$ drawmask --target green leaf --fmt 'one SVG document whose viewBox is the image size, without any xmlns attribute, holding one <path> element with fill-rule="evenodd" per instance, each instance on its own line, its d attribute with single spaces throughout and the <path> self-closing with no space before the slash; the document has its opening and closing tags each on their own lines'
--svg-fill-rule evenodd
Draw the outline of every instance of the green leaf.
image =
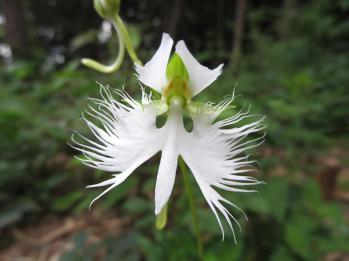
<svg viewBox="0 0 349 261">
<path fill-rule="evenodd" d="M 313 260 L 314 254 L 315 254 L 312 250 L 312 235 L 314 232 L 315 225 L 313 219 L 307 216 L 302 216 L 298 214 L 294 214 L 290 219 L 286 226 L 286 240 L 288 244 L 293 251 L 301 256 L 307 260 Z"/>
<path fill-rule="evenodd" d="M 123 207 L 129 212 L 132 213 L 137 214 L 150 210 L 151 206 L 152 203 L 150 201 L 143 198 L 131 198 L 127 200 Z"/>
<path fill-rule="evenodd" d="M 56 210 L 59 211 L 64 211 L 70 208 L 77 203 L 77 202 L 82 196 L 82 195 L 81 191 L 74 191 L 69 193 L 54 200 L 52 207 Z"/>
<path fill-rule="evenodd" d="M 236 202 L 238 206 L 246 211 L 249 211 L 261 214 L 268 215 L 272 212 L 268 203 L 264 197 L 256 193 L 248 193 L 250 194 L 244 193 L 237 193 L 235 194 L 234 195 L 234 199 L 232 199 L 232 202 Z M 232 197 L 228 193 L 227 197 Z"/>
<path fill-rule="evenodd" d="M 281 178 L 274 178 L 276 179 L 269 180 L 266 184 L 261 186 L 260 192 L 260 196 L 264 198 L 266 202 L 268 202 L 270 214 L 274 217 L 280 222 L 282 222 L 284 218 L 287 206 L 288 200 L 287 202 L 288 190 L 288 185 L 286 180 Z"/>
<path fill-rule="evenodd" d="M 282 246 L 279 247 L 277 247 L 270 257 L 270 261 L 281 261 L 279 260 L 286 261 L 292 261 L 296 259 L 293 256 L 286 247 Z"/>
</svg>

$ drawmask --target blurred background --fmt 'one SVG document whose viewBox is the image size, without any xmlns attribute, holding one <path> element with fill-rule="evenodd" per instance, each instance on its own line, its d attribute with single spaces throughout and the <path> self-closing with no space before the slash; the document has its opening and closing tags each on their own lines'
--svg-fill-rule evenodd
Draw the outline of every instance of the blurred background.
<svg viewBox="0 0 349 261">
<path fill-rule="evenodd" d="M 225 68 L 221 77 L 197 99 L 218 101 L 235 91 L 237 108 L 251 104 L 252 112 L 267 115 L 267 141 L 254 152 L 261 169 L 255 176 L 268 183 L 258 187 L 259 194 L 245 194 L 229 193 L 227 197 L 246 211 L 250 221 L 245 221 L 241 213 L 233 212 L 241 222 L 242 232 L 236 227 L 238 245 L 229 233 L 222 244 L 219 226 L 195 184 L 195 196 L 199 209 L 199 218 L 204 241 L 206 259 L 211 261 L 220 260 L 349 260 L 349 56 L 349 1 L 300 0 L 244 0 L 232 1 L 224 0 L 206 1 L 192 0 L 149 1 L 123 0 L 120 13 L 127 25 L 141 61 L 147 61 L 159 45 L 162 31 L 170 33 L 175 40 L 185 39 L 189 48 L 203 64 L 213 67 L 224 61 Z M 102 75 L 79 65 L 81 57 L 91 57 L 107 63 L 117 55 L 117 40 L 110 24 L 101 20 L 94 10 L 92 0 L 0 0 L 0 260 L 196 260 L 196 243 L 192 233 L 189 207 L 184 193 L 182 180 L 178 177 L 170 200 L 168 224 L 162 232 L 155 229 L 154 204 L 154 191 L 159 155 L 140 167 L 128 180 L 101 199 L 88 211 L 89 202 L 102 190 L 85 190 L 85 186 L 106 179 L 111 175 L 84 166 L 73 157 L 78 153 L 68 146 L 73 128 L 87 135 L 91 135 L 80 119 L 88 104 L 87 97 L 99 97 L 97 81 L 115 88 L 125 87 L 133 96 L 140 96 L 139 86 L 135 78 L 131 60 L 127 57 L 120 72 L 110 75 Z"/>
</svg>

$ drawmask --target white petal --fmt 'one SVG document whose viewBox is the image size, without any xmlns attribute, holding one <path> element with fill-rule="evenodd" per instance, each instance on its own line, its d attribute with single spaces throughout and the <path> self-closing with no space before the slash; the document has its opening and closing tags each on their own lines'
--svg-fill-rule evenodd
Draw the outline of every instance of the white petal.
<svg viewBox="0 0 349 261">
<path fill-rule="evenodd" d="M 173 45 L 173 41 L 171 37 L 167 34 L 163 32 L 161 43 L 158 49 L 152 58 L 143 66 L 135 64 L 136 73 L 137 71 L 139 81 L 147 86 L 152 88 L 161 93 L 162 88 L 166 87 L 167 84 L 166 71 L 167 66 Z"/>
<path fill-rule="evenodd" d="M 193 96 L 197 95 L 199 93 L 211 84 L 211 83 L 215 81 L 222 71 L 223 64 L 219 65 L 218 67 L 212 70 L 207 67 L 200 64 L 190 52 L 186 46 L 183 39 L 176 44 L 176 52 L 181 58 L 185 65 L 189 75 L 189 82 L 190 86 Z"/>
<path fill-rule="evenodd" d="M 230 202 L 217 193 L 214 187 L 229 191 L 238 192 L 252 192 L 255 190 L 247 190 L 248 186 L 261 183 L 253 177 L 243 176 L 244 172 L 250 165 L 252 161 L 248 161 L 248 157 L 236 156 L 247 150 L 250 146 L 240 144 L 244 137 L 261 129 L 260 120 L 254 124 L 250 124 L 245 127 L 236 128 L 230 132 L 226 129 L 221 129 L 223 123 L 219 122 L 212 124 L 215 119 L 212 115 L 219 116 L 212 113 L 208 114 L 201 113 L 193 118 L 194 127 L 192 132 L 182 137 L 182 140 L 179 146 L 179 151 L 184 160 L 192 172 L 205 198 L 217 219 L 224 236 L 223 227 L 219 218 L 219 213 L 223 216 L 234 234 L 232 221 L 239 225 L 237 221 L 222 203 L 226 203 L 237 208 L 239 208 Z M 244 113 L 240 113 L 224 121 L 228 122 L 238 121 L 243 117 Z M 244 185 L 244 189 L 239 188 Z"/>
<path fill-rule="evenodd" d="M 163 147 L 159 169 L 157 177 L 155 192 L 155 214 L 158 215 L 163 207 L 167 202 L 171 194 L 174 184 L 177 166 L 178 156 L 178 152 L 177 141 L 184 132 L 183 121 L 181 112 L 177 111 L 170 111 L 168 116 L 168 120 L 161 130 L 161 131 L 165 137 L 165 134 L 167 138 Z"/>
<path fill-rule="evenodd" d="M 100 121 L 99 126 L 84 117 L 85 121 L 94 135 L 96 141 L 91 140 L 83 136 L 79 135 L 81 141 L 77 141 L 73 136 L 74 147 L 83 153 L 85 158 L 81 159 L 83 163 L 94 168 L 115 173 L 113 178 L 97 184 L 88 187 L 110 186 L 99 196 L 95 200 L 97 199 L 121 183 L 140 165 L 159 151 L 162 147 L 163 141 L 160 131 L 156 127 L 156 110 L 152 105 L 150 100 L 145 101 L 148 98 L 143 94 L 144 105 L 137 102 L 121 91 L 114 91 L 121 97 L 124 103 L 120 103 L 113 98 L 110 90 L 105 87 L 101 87 L 101 91 L 102 99 L 91 99 L 98 107 L 90 110 L 89 114 Z"/>
</svg>

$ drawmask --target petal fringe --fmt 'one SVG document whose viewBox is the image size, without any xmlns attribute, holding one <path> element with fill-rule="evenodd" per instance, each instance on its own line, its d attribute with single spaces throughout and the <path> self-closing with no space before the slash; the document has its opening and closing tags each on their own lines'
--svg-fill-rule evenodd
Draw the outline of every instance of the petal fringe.
<svg viewBox="0 0 349 261">
<path fill-rule="evenodd" d="M 264 135 L 258 138 L 244 142 L 245 138 L 252 134 L 256 133 L 266 127 L 262 125 L 264 118 L 257 115 L 248 115 L 248 111 L 241 111 L 229 118 L 220 121 L 214 122 L 217 118 L 229 105 L 234 97 L 214 106 L 214 110 L 204 110 L 193 117 L 193 131 L 182 136 L 180 144 L 180 154 L 192 172 L 204 196 L 215 216 L 222 231 L 222 235 L 224 240 L 224 230 L 219 216 L 222 215 L 231 229 L 236 243 L 236 239 L 233 224 L 234 223 L 240 228 L 238 221 L 227 209 L 223 204 L 227 204 L 243 212 L 240 208 L 221 196 L 214 188 L 215 187 L 223 190 L 237 192 L 257 192 L 254 190 L 247 189 L 251 186 L 263 183 L 253 177 L 245 176 L 244 174 L 253 170 L 252 164 L 255 162 L 248 159 L 247 151 L 261 144 L 264 139 Z M 238 123 L 249 117 L 258 117 L 257 121 L 238 127 Z"/>
<path fill-rule="evenodd" d="M 139 166 L 159 151 L 162 146 L 162 140 L 160 130 L 156 128 L 156 110 L 151 103 L 151 96 L 143 93 L 143 104 L 134 100 L 125 92 L 118 90 L 112 90 L 107 87 L 101 85 L 100 88 L 101 99 L 91 99 L 95 106 L 90 106 L 88 113 L 89 120 L 84 114 L 82 118 L 96 139 L 93 140 L 75 132 L 72 136 L 73 143 L 71 146 L 80 151 L 85 156 L 79 159 L 86 165 L 101 170 L 115 173 L 111 179 L 105 181 L 88 187 L 94 187 L 109 186 L 106 190 L 91 202 L 91 204 L 96 200 L 121 183 Z M 120 97 L 122 102 L 117 101 L 113 97 L 113 93 Z M 98 122 L 93 122 L 92 119 L 97 120 Z"/>
</svg>

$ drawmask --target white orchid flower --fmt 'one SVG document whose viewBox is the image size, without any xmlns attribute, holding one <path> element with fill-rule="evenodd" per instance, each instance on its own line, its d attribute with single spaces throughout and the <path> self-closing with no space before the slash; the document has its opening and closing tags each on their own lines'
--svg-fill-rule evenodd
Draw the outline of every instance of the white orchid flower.
<svg viewBox="0 0 349 261">
<path fill-rule="evenodd" d="M 155 216 L 159 214 L 169 200 L 175 181 L 178 157 L 181 156 L 191 171 L 207 202 L 217 219 L 224 238 L 224 232 L 219 213 L 224 217 L 233 232 L 232 220 L 238 224 L 236 219 L 223 204 L 227 204 L 239 209 L 236 205 L 221 196 L 215 189 L 219 189 L 235 192 L 252 192 L 244 187 L 261 183 L 256 178 L 243 175 L 251 170 L 251 162 L 245 153 L 247 149 L 259 145 L 252 141 L 243 142 L 245 137 L 262 129 L 262 118 L 243 126 L 238 126 L 238 122 L 254 115 L 248 115 L 248 111 L 242 111 L 231 117 L 217 121 L 217 117 L 231 104 L 233 97 L 223 101 L 217 105 L 207 104 L 195 106 L 191 99 L 215 81 L 220 74 L 223 64 L 212 70 L 200 64 L 191 54 L 182 40 L 176 44 L 174 56 L 170 59 L 173 41 L 168 34 L 163 34 L 160 46 L 151 60 L 143 66 L 134 65 L 140 82 L 162 94 L 162 99 L 157 101 L 143 91 L 142 102 L 137 102 L 124 92 L 115 90 L 116 95 L 120 96 L 122 101 L 118 101 L 113 98 L 112 93 L 108 88 L 101 86 L 102 99 L 92 99 L 98 108 L 91 107 L 90 115 L 100 121 L 100 127 L 84 117 L 85 122 L 96 137 L 96 142 L 80 135 L 85 142 L 79 142 L 72 138 L 76 144 L 76 148 L 84 153 L 83 163 L 97 169 L 114 173 L 111 178 L 88 188 L 110 186 L 94 200 L 91 204 L 109 191 L 116 187 L 132 174 L 135 169 L 161 150 L 161 158 L 158 171 L 155 190 Z M 184 110 L 191 115 L 193 122 L 193 128 L 190 133 L 184 128 L 183 117 Z M 167 113 L 167 121 L 163 127 L 157 129 L 156 118 L 160 113 Z"/>
</svg>

